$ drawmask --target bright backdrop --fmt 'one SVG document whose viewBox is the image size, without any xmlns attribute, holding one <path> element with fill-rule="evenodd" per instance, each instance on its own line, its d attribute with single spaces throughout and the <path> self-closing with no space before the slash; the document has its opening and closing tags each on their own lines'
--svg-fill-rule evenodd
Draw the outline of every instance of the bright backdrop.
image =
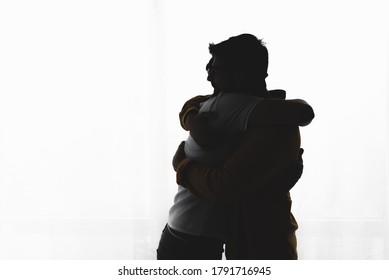
<svg viewBox="0 0 389 280">
<path fill-rule="evenodd" d="M 389 259 L 389 177 L 388 126 L 389 26 L 385 1 L 374 0 L 364 1 L 329 0 L 325 1 L 282 0 L 262 1 L 189 0 L 31 1 L 0 1 L 0 259 L 155 259 L 155 250 L 176 190 L 174 173 L 171 167 L 171 158 L 177 146 L 188 135 L 179 127 L 178 114 L 184 101 L 195 95 L 211 93 L 212 89 L 206 81 L 205 65 L 209 58 L 207 45 L 243 33 L 251 33 L 266 41 L 270 56 L 268 89 L 282 88 L 287 91 L 287 98 L 303 98 L 313 106 L 316 117 L 310 126 L 301 129 L 305 166 L 303 177 L 292 191 L 294 213 L 299 222 L 298 247 L 300 259 Z"/>
</svg>

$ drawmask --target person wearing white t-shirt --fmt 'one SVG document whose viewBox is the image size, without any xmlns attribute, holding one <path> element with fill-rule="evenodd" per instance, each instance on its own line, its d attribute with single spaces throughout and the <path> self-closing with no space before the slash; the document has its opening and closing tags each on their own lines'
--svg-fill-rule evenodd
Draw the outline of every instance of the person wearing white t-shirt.
<svg viewBox="0 0 389 280">
<path fill-rule="evenodd" d="M 239 147 L 242 135 L 246 132 L 248 125 L 269 123 L 270 124 L 285 124 L 304 125 L 310 122 L 312 118 L 306 112 L 311 110 L 310 106 L 301 100 L 290 101 L 272 100 L 268 99 L 269 95 L 266 89 L 262 94 L 237 91 L 222 91 L 204 99 L 205 101 L 199 104 L 194 115 L 198 118 L 211 113 L 214 118 L 207 118 L 207 127 L 212 133 L 214 139 L 216 134 L 222 140 L 205 147 L 204 142 L 199 140 L 198 134 L 192 132 L 196 129 L 191 129 L 191 134 L 185 142 L 185 156 L 192 162 L 196 162 L 207 168 L 217 168 L 222 166 Z M 157 259 L 222 259 L 223 245 L 229 238 L 229 231 L 228 226 L 231 213 L 231 205 L 224 203 L 207 201 L 195 195 L 194 189 L 179 185 L 177 194 L 174 199 L 174 203 L 170 210 L 168 223 L 163 232 L 158 249 Z M 225 87 L 223 79 L 215 77 L 215 69 L 223 69 L 222 61 L 213 55 L 212 68 L 208 77 L 215 89 Z M 189 113 L 181 119 L 182 125 L 186 123 L 185 119 L 190 117 Z M 266 112 L 267 106 L 276 109 L 270 112 Z M 301 111 L 305 115 L 305 119 L 301 115 Z"/>
</svg>

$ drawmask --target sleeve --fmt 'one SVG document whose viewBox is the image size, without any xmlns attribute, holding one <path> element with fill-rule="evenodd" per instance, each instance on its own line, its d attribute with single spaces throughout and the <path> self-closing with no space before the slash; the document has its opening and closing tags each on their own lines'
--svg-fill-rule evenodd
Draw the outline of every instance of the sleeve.
<svg viewBox="0 0 389 280">
<path fill-rule="evenodd" d="M 239 132 L 246 132 L 248 124 L 250 115 L 253 110 L 262 99 L 256 96 L 246 94 L 230 92 L 218 94 L 213 110 L 218 115 L 218 123 L 217 127 L 222 130 L 226 135 Z"/>
<path fill-rule="evenodd" d="M 289 178 L 280 175 L 286 173 L 291 162 L 297 159 L 300 140 L 296 133 L 296 127 L 268 127 L 255 128 L 249 131 L 242 140 L 240 147 L 224 164 L 221 168 L 214 169 L 205 167 L 198 163 L 187 159 L 180 163 L 177 170 L 177 183 L 188 188 L 193 194 L 203 199 L 213 202 L 234 203 L 254 190 L 266 187 L 275 187 L 282 188 L 283 185 L 289 184 Z"/>
<path fill-rule="evenodd" d="M 198 95 L 187 101 L 185 103 L 182 108 L 180 113 L 179 114 L 180 123 L 183 129 L 188 130 L 186 131 L 190 130 L 186 127 L 185 123 L 187 118 L 190 113 L 196 113 L 198 112 L 200 108 L 200 104 L 204 102 L 209 99 L 212 95 Z"/>
</svg>

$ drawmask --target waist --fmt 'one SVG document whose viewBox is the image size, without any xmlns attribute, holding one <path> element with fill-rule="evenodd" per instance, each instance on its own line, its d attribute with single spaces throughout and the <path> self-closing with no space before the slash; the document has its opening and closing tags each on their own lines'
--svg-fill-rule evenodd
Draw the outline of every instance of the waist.
<svg viewBox="0 0 389 280">
<path fill-rule="evenodd" d="M 214 244 L 215 242 L 224 243 L 224 241 L 222 238 L 209 236 L 205 236 L 193 235 L 181 232 L 176 230 L 172 228 L 167 224 L 165 228 L 172 236 L 183 241 L 190 242 L 194 242 L 209 243 Z"/>
<path fill-rule="evenodd" d="M 192 194 L 186 189 L 180 186 L 174 199 L 174 203 L 169 211 L 168 224 L 174 229 L 191 235 L 202 236 L 225 237 L 227 234 L 227 228 L 229 213 L 229 207 L 225 205 L 210 203 L 199 199 Z"/>
</svg>

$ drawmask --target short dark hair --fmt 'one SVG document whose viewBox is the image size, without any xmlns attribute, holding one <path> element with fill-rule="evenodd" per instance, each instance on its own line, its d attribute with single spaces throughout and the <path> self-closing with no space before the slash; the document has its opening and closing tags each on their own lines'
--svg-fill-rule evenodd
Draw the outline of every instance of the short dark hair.
<svg viewBox="0 0 389 280">
<path fill-rule="evenodd" d="M 263 41 L 251 34 L 242 34 L 230 38 L 217 44 L 210 43 L 209 46 L 210 55 L 219 57 L 223 59 L 229 69 L 235 71 L 239 71 L 256 77 L 265 79 L 267 77 L 268 61 L 268 51 Z"/>
</svg>

